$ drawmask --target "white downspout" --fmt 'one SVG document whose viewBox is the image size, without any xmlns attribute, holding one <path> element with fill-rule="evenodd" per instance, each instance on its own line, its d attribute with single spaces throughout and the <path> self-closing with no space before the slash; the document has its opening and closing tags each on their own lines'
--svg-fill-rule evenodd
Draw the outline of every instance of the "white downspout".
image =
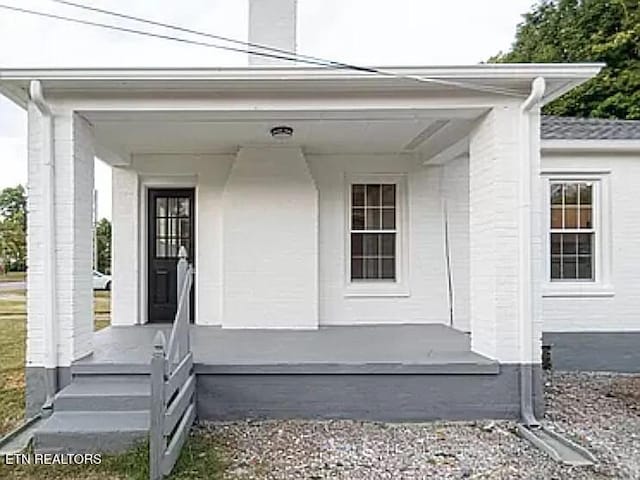
<svg viewBox="0 0 640 480">
<path fill-rule="evenodd" d="M 538 280 L 533 278 L 532 257 L 532 185 L 535 173 L 532 167 L 532 157 L 536 154 L 531 150 L 537 146 L 531 144 L 531 124 L 530 113 L 532 109 L 538 107 L 544 94 L 546 85 L 544 78 L 538 77 L 533 80 L 530 94 L 521 106 L 521 139 L 520 143 L 522 150 L 521 161 L 519 234 L 520 232 L 520 286 L 527 285 L 527 288 L 520 288 L 519 308 L 520 326 L 520 350 L 522 355 L 520 373 L 520 407 L 522 420 L 525 425 L 531 427 L 540 427 L 539 423 L 535 416 L 533 396 L 533 377 L 534 353 L 537 346 L 534 336 L 534 305 L 533 301 L 535 293 L 534 283 Z"/>
<path fill-rule="evenodd" d="M 42 147 L 41 151 L 43 171 L 43 200 L 46 205 L 43 221 L 44 230 L 47 237 L 45 244 L 44 267 L 45 287 L 44 292 L 45 320 L 44 324 L 45 348 L 44 363 L 45 375 L 46 400 L 43 408 L 50 408 L 57 390 L 58 344 L 56 319 L 56 274 L 55 195 L 55 162 L 53 140 L 53 117 L 51 109 L 44 99 L 41 82 L 33 79 L 30 83 L 30 98 L 42 116 Z"/>
</svg>

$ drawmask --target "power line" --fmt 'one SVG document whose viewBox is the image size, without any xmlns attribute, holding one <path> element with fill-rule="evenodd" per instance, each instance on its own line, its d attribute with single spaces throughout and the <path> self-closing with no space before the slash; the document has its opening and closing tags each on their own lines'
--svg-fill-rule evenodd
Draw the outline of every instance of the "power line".
<svg viewBox="0 0 640 480">
<path fill-rule="evenodd" d="M 357 66 L 313 56 L 298 53 L 287 50 L 253 42 L 247 42 L 219 35 L 201 31 L 181 26 L 156 21 L 123 13 L 80 4 L 66 0 L 49 0 L 52 2 L 70 6 L 85 10 L 152 25 L 170 29 L 186 33 L 202 36 L 235 44 L 245 47 L 255 48 L 284 55 L 298 59 L 305 59 L 317 62 L 321 62 L 335 67 L 361 70 L 375 73 L 375 69 Z"/>
<path fill-rule="evenodd" d="M 372 67 L 365 67 L 327 59 L 320 57 L 301 54 L 287 50 L 253 42 L 247 42 L 223 36 L 172 24 L 160 22 L 115 11 L 93 7 L 66 0 L 49 0 L 55 3 L 71 6 L 81 9 L 126 19 L 183 32 L 206 37 L 248 47 L 262 49 L 296 59 L 291 61 L 311 62 L 315 65 L 319 63 L 332 67 L 378 74 L 387 77 L 408 79 L 428 83 L 432 83 L 463 88 L 471 90 L 501 94 L 511 96 L 522 96 L 518 92 L 494 87 L 482 87 L 475 85 L 469 85 L 465 83 L 417 76 L 402 75 Z"/>
<path fill-rule="evenodd" d="M 371 67 L 364 67 L 321 59 L 317 57 L 306 56 L 287 51 L 227 38 L 206 33 L 151 21 L 144 19 L 99 9 L 94 9 L 103 13 L 119 16 L 128 17 L 137 21 L 164 26 L 167 28 L 180 29 L 199 35 L 209 36 L 247 45 L 255 45 L 259 48 L 284 52 L 282 55 L 257 51 L 246 48 L 239 48 L 145 31 L 103 23 L 11 6 L 4 4 L 0 4 L 0 9 L 23 13 L 74 23 L 139 35 L 207 47 L 294 62 L 298 62 L 327 68 L 348 69 L 370 73 L 392 78 L 407 79 L 427 83 L 431 83 L 477 91 L 502 94 L 503 95 L 521 97 L 521 93 L 505 89 L 488 86 L 471 85 L 461 82 L 411 75 L 404 75 Z M 89 9 L 94 8 L 58 0 L 52 1 Z"/>
<path fill-rule="evenodd" d="M 247 49 L 243 49 L 194 40 L 138 30 L 104 23 L 97 22 L 32 10 L 23 8 L 0 4 L 0 8 L 7 10 L 39 16 L 63 21 L 119 31 L 138 35 L 151 37 L 174 41 L 201 46 L 216 48 L 242 53 L 259 55 L 267 57 L 290 61 L 296 61 L 295 58 L 267 53 L 261 52 L 255 52 Z M 328 65 L 318 62 L 304 61 L 308 63 L 326 67 Z"/>
</svg>

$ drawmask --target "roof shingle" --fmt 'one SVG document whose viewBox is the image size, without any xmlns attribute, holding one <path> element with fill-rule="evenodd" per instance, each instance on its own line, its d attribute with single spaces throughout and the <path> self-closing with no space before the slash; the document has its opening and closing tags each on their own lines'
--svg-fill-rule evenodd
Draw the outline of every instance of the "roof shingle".
<svg viewBox="0 0 640 480">
<path fill-rule="evenodd" d="M 570 117 L 542 116 L 541 123 L 541 138 L 547 140 L 565 139 L 592 140 L 640 140 L 640 120 L 616 120 Z"/>
</svg>

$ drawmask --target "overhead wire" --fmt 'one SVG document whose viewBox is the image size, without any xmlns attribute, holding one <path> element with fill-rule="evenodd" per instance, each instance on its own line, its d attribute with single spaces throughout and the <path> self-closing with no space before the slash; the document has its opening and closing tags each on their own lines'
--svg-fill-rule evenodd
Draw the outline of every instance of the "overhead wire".
<svg viewBox="0 0 640 480">
<path fill-rule="evenodd" d="M 372 67 L 367 67 L 329 60 L 313 56 L 300 54 L 283 49 L 268 46 L 253 42 L 247 42 L 201 31 L 147 19 L 109 10 L 88 6 L 65 0 L 50 0 L 52 2 L 99 13 L 170 29 L 199 36 L 203 36 L 244 46 L 240 48 L 158 33 L 61 15 L 2 4 L 0 4 L 1 9 L 44 17 L 52 19 L 150 37 L 207 47 L 287 61 L 301 63 L 323 67 L 364 72 L 392 78 L 405 79 L 448 86 L 509 96 L 521 97 L 522 93 L 507 89 L 503 89 L 492 86 L 486 86 L 436 78 L 413 75 L 407 75 Z"/>
</svg>

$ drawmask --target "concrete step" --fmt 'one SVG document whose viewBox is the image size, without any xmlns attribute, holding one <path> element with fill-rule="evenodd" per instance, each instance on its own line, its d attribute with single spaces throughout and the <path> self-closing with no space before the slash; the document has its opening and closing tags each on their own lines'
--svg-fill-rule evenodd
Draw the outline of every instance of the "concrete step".
<svg viewBox="0 0 640 480">
<path fill-rule="evenodd" d="M 59 392 L 54 401 L 54 408 L 55 412 L 64 411 L 125 411 L 148 410 L 150 402 L 150 386 L 147 379 L 139 380 L 136 375 L 131 378 L 106 379 L 100 378 L 83 379 L 74 382 Z"/>
<path fill-rule="evenodd" d="M 80 375 L 150 375 L 150 364 L 102 362 L 80 362 L 73 363 L 71 367 L 71 372 L 73 376 Z"/>
<path fill-rule="evenodd" d="M 39 453 L 72 453 L 121 452 L 146 439 L 149 431 L 149 413 L 145 411 L 108 411 L 104 412 L 86 411 L 55 411 L 52 416 L 44 421 L 34 434 L 33 441 L 35 451 Z"/>
</svg>

